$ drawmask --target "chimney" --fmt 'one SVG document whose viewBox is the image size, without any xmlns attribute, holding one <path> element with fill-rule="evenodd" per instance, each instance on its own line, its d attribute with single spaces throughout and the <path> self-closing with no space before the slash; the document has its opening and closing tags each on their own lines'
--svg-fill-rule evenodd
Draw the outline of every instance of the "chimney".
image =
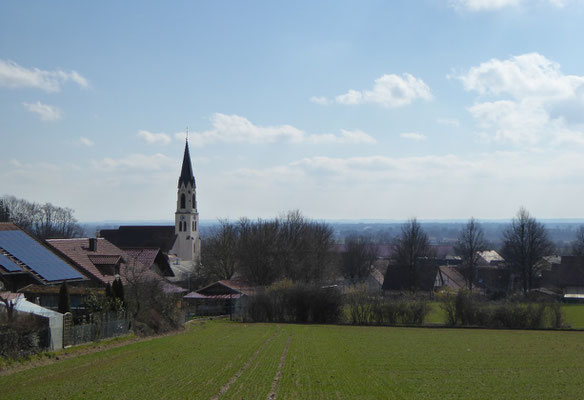
<svg viewBox="0 0 584 400">
<path fill-rule="evenodd" d="M 97 245 L 98 241 L 97 238 L 89 238 L 89 250 L 94 252 L 97 251 Z"/>
</svg>

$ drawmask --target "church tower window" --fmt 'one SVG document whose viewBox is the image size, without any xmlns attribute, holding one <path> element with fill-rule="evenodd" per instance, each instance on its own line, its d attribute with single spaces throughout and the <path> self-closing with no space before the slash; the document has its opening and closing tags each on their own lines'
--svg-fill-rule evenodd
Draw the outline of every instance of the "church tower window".
<svg viewBox="0 0 584 400">
<path fill-rule="evenodd" d="M 183 209 L 187 206 L 185 204 L 186 202 L 186 198 L 184 192 L 182 195 L 181 193 L 180 208 Z"/>
</svg>

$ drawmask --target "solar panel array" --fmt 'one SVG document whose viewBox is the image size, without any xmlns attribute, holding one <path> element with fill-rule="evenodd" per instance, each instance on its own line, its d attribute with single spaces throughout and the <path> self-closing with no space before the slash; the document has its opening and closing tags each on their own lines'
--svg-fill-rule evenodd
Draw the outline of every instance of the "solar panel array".
<svg viewBox="0 0 584 400">
<path fill-rule="evenodd" d="M 3 268 L 9 272 L 18 272 L 23 270 L 16 264 L 11 260 L 2 254 L 0 252 L 0 264 Z"/>
<path fill-rule="evenodd" d="M 0 231 L 0 247 L 2 248 L 27 266 L 47 281 L 56 281 L 72 279 L 80 279 L 84 277 L 78 272 L 49 250 L 22 231 L 16 230 L 11 230 L 7 231 Z"/>
</svg>

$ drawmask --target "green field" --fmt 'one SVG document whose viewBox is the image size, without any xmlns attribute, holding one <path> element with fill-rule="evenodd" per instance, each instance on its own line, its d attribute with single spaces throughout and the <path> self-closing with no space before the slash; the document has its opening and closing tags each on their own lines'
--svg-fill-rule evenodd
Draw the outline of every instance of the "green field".
<svg viewBox="0 0 584 400">
<path fill-rule="evenodd" d="M 584 334 L 577 332 L 482 330 L 261 324 L 231 323 L 227 321 L 210 321 L 194 325 L 184 333 L 130 344 L 120 347 L 80 356 L 0 377 L 0 399 L 208 399 L 215 398 L 238 399 L 267 399 L 270 393 L 279 399 L 341 399 L 430 398 L 525 399 L 582 398 L 584 391 Z"/>
</svg>

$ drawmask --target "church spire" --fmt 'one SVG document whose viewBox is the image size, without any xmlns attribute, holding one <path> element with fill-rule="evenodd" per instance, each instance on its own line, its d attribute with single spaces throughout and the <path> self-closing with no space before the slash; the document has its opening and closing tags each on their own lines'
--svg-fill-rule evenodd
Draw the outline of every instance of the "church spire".
<svg viewBox="0 0 584 400">
<path fill-rule="evenodd" d="M 185 148 L 181 172 L 178 183 L 179 189 L 183 183 L 186 187 L 190 182 L 193 188 L 197 187 L 196 186 L 195 180 L 192 168 L 188 143 L 188 138 L 185 144 Z"/>
</svg>

